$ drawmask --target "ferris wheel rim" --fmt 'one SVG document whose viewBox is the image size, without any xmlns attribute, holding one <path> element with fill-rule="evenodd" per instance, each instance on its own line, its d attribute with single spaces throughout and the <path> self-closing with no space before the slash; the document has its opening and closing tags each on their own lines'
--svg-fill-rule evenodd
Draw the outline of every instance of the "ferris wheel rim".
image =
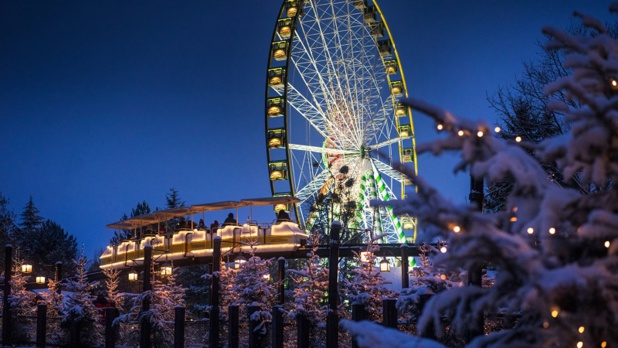
<svg viewBox="0 0 618 348">
<path fill-rule="evenodd" d="M 363 166 L 370 169 L 372 180 L 383 180 L 380 173 L 395 177 L 398 173 L 392 166 L 392 160 L 401 161 L 403 150 L 401 138 L 408 138 L 411 142 L 409 155 L 416 171 L 418 166 L 416 155 L 412 116 L 408 107 L 404 112 L 407 119 L 408 135 L 400 137 L 400 117 L 395 114 L 396 103 L 393 96 L 393 86 L 388 72 L 383 75 L 391 89 L 389 97 L 391 109 L 383 107 L 384 113 L 381 117 L 383 123 L 390 122 L 389 117 L 395 120 L 397 130 L 394 137 L 391 133 L 390 138 L 380 142 L 370 143 L 350 133 L 347 138 L 333 139 L 326 129 L 333 126 L 333 120 L 326 116 L 328 104 L 316 100 L 327 94 L 324 90 L 328 83 L 323 81 L 322 71 L 317 68 L 316 59 L 310 52 L 304 62 L 294 61 L 294 47 L 301 45 L 310 45 L 310 37 L 305 43 L 298 33 L 306 28 L 297 25 L 303 11 L 317 11 L 319 1 L 284 0 L 274 29 L 267 69 L 266 100 L 267 151 L 271 189 L 273 195 L 290 194 L 302 200 L 293 209 L 299 223 L 303 226 L 307 217 L 299 209 L 317 189 L 333 176 L 329 171 L 328 162 L 344 158 L 357 160 L 357 166 Z M 322 146 L 294 143 L 291 138 L 293 132 L 287 109 L 295 109 L 297 114 L 301 115 L 314 131 L 322 136 L 324 140 Z M 376 17 L 383 27 L 386 37 L 386 41 L 390 41 L 392 51 L 390 55 L 397 64 L 395 68 L 398 72 L 399 82 L 403 87 L 404 96 L 407 96 L 407 87 L 394 41 L 382 12 L 375 0 L 360 1 L 373 8 Z M 317 80 L 321 91 L 312 90 L 304 96 L 298 89 L 311 87 L 306 83 L 298 88 L 290 80 L 291 73 L 299 73 L 301 79 L 305 79 L 307 71 L 312 68 L 314 75 L 306 78 Z M 282 98 L 283 110 L 277 110 L 283 113 L 283 126 L 276 129 L 269 122 L 273 116 L 271 108 L 277 96 Z M 286 179 L 289 184 L 289 191 L 285 192 L 275 188 L 274 182 L 281 179 L 272 175 L 280 168 L 287 168 Z M 270 139 L 274 139 L 275 133 L 280 134 L 279 146 L 285 147 L 285 158 L 276 160 L 271 154 L 272 149 Z M 397 153 L 391 153 L 388 162 L 382 161 L 380 155 L 372 157 L 369 152 L 385 148 L 392 150 L 393 143 L 397 145 Z M 271 70 L 283 67 L 285 82 L 277 86 L 271 85 Z M 330 107 L 335 109 L 334 113 L 343 113 L 342 109 L 347 107 L 347 99 L 338 99 L 342 102 L 331 103 Z M 276 47 L 285 48 L 285 64 L 276 64 Z M 301 176 L 294 171 L 311 171 L 303 187 L 300 183 Z M 285 38 L 280 31 L 282 21 L 289 24 L 289 37 Z M 401 179 L 401 197 L 405 196 L 405 189 L 411 186 L 409 180 Z M 307 168 L 311 162 L 316 163 L 324 162 L 324 166 L 320 171 L 313 168 Z M 351 150 L 339 143 L 361 144 L 358 149 Z M 390 191 L 377 199 L 396 198 L 395 194 Z M 289 4 L 297 4 L 296 13 L 290 16 Z M 347 4 L 347 9 L 351 9 L 351 3 L 356 8 L 357 1 L 338 1 Z M 294 151 L 305 151 L 301 160 L 297 160 Z M 374 43 L 374 49 L 379 52 L 379 40 L 376 36 Z M 369 132 L 364 132 L 363 136 L 368 133 L 370 139 L 384 137 L 383 135 L 374 136 Z M 387 69 L 386 60 L 382 58 L 380 68 Z M 391 213 L 381 213 L 390 216 L 394 223 L 397 218 Z M 312 24 L 318 27 L 323 24 L 317 20 Z M 368 210 L 368 199 L 364 204 L 363 209 Z M 338 18 L 333 10 L 333 23 Z M 332 41 L 341 46 L 336 36 Z M 346 61 L 342 60 L 341 65 L 354 61 Z M 338 84 L 339 92 L 345 88 Z M 374 129 L 381 130 L 379 123 Z M 323 34 L 321 27 L 317 32 Z M 337 75 L 336 82 L 341 83 Z M 355 63 L 364 68 L 362 64 Z"/>
</svg>

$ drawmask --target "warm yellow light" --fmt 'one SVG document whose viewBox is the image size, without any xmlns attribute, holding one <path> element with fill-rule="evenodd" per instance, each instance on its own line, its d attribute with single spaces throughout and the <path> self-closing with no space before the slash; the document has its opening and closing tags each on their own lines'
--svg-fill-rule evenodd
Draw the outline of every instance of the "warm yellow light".
<svg viewBox="0 0 618 348">
<path fill-rule="evenodd" d="M 497 126 L 494 128 L 494 130 L 496 133 L 500 133 L 501 132 L 501 128 Z"/>
<path fill-rule="evenodd" d="M 533 234 L 534 233 L 534 229 L 531 227 L 530 226 L 527 230 L 528 235 L 529 234 Z"/>
<path fill-rule="evenodd" d="M 612 243 L 608 240 L 609 241 L 605 241 L 604 246 L 607 248 L 609 248 L 611 244 Z"/>
<path fill-rule="evenodd" d="M 517 136 L 515 139 L 516 142 L 521 142 L 522 140 L 521 136 Z"/>
<path fill-rule="evenodd" d="M 477 133 L 477 137 L 483 137 L 484 134 L 483 131 L 478 131 Z"/>
<path fill-rule="evenodd" d="M 437 124 L 437 130 L 441 131 L 442 129 L 443 131 L 443 127 L 444 128 L 442 124 Z"/>
<path fill-rule="evenodd" d="M 384 260 L 380 261 L 380 271 L 383 272 L 390 272 L 390 264 L 386 259 L 382 259 Z"/>
<path fill-rule="evenodd" d="M 461 229 L 460 226 L 456 225 L 453 227 L 453 232 L 458 233 L 462 230 Z"/>
<path fill-rule="evenodd" d="M 372 252 L 368 251 L 364 251 L 360 253 L 360 260 L 363 262 L 370 262 L 371 259 L 373 255 Z"/>
<path fill-rule="evenodd" d="M 459 136 L 463 136 L 464 135 L 464 131 L 463 130 L 459 130 L 458 133 Z"/>
<path fill-rule="evenodd" d="M 606 341 L 602 341 L 601 346 L 603 348 L 607 347 L 607 342 Z"/>
<path fill-rule="evenodd" d="M 549 233 L 552 234 L 552 235 L 556 233 L 555 227 L 554 229 L 553 227 L 549 229 Z"/>
<path fill-rule="evenodd" d="M 512 210 L 513 212 L 517 212 L 518 211 L 518 207 L 513 207 Z"/>
<path fill-rule="evenodd" d="M 21 272 L 27 274 L 28 274 L 32 272 L 32 265 L 30 264 L 23 264 L 21 267 Z"/>
<path fill-rule="evenodd" d="M 293 17 L 297 14 L 298 10 L 296 6 L 288 8 L 287 13 L 288 17 Z"/>
<path fill-rule="evenodd" d="M 549 326 L 549 322 L 545 321 L 543 324 L 543 328 L 547 329 Z"/>
<path fill-rule="evenodd" d="M 614 79 L 612 79 L 611 84 L 613 87 L 617 87 L 618 86 L 618 82 Z"/>
<path fill-rule="evenodd" d="M 137 281 L 138 279 L 138 273 L 134 272 L 136 271 L 131 271 L 128 275 L 129 282 L 130 281 Z"/>
<path fill-rule="evenodd" d="M 517 221 L 517 217 L 514 216 L 510 218 L 510 222 L 516 222 Z"/>
<path fill-rule="evenodd" d="M 43 276 L 37 276 L 35 279 L 36 284 L 44 284 L 46 280 L 47 279 Z"/>
<path fill-rule="evenodd" d="M 173 270 L 171 266 L 169 265 L 164 265 L 163 267 L 162 265 L 160 272 L 161 276 L 168 276 L 172 275 Z"/>
<path fill-rule="evenodd" d="M 578 331 L 580 334 L 584 332 L 585 330 L 586 329 L 582 326 L 581 325 L 578 329 Z"/>
<path fill-rule="evenodd" d="M 552 308 L 551 312 L 551 316 L 554 318 L 556 318 L 559 314 L 559 308 L 555 307 L 556 308 Z"/>
<path fill-rule="evenodd" d="M 447 248 L 446 246 L 442 246 L 440 249 L 441 254 L 442 253 L 446 253 L 447 252 Z"/>
<path fill-rule="evenodd" d="M 241 267 L 246 263 L 246 259 L 241 255 L 237 257 L 234 262 L 234 268 L 237 269 Z"/>
<path fill-rule="evenodd" d="M 446 280 L 446 275 L 445 274 L 441 274 L 440 277 L 441 280 Z"/>
<path fill-rule="evenodd" d="M 583 347 L 583 343 L 584 342 L 580 341 L 578 342 L 577 343 L 577 348 L 582 348 Z"/>
<path fill-rule="evenodd" d="M 264 274 L 263 277 L 263 279 L 268 280 L 266 281 L 270 280 L 270 274 L 266 273 L 268 274 Z"/>
</svg>

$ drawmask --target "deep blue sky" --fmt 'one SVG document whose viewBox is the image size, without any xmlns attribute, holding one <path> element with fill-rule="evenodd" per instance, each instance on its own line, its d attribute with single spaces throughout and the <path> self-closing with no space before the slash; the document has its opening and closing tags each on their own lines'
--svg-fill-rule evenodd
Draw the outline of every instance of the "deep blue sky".
<svg viewBox="0 0 618 348">
<path fill-rule="evenodd" d="M 241 1 L 49 1 L 7 0 L 0 3 L 0 192 L 10 199 L 10 208 L 19 214 L 31 195 L 42 216 L 57 222 L 84 244 L 87 257 L 105 246 L 114 231 L 104 228 L 143 201 L 163 209 L 168 188 L 175 187 L 187 204 L 270 196 L 264 140 L 264 91 L 267 57 L 272 33 L 281 0 Z M 485 98 L 501 84 L 506 85 L 522 72 L 522 61 L 533 59 L 539 52 L 537 45 L 543 25 L 565 27 L 573 21 L 571 15 L 573 8 L 609 20 L 607 1 L 571 0 L 471 1 L 453 0 L 382 0 L 380 4 L 389 24 L 400 55 L 411 95 L 473 119 L 495 119 Z M 465 202 L 469 182 L 465 175 L 452 176 L 453 157 L 434 158 L 424 154 L 419 158 L 420 172 L 442 192 L 456 202 Z M 436 137 L 433 126 L 421 114 L 414 114 L 417 142 L 425 142 Z"/>
</svg>

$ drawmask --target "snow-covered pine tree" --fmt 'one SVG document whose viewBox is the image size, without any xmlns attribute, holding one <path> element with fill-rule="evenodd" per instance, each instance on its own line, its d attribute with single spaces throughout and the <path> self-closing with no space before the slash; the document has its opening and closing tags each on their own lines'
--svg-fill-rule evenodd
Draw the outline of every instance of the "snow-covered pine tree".
<svg viewBox="0 0 618 348">
<path fill-rule="evenodd" d="M 275 305 L 277 294 L 277 289 L 275 283 L 270 280 L 270 270 L 273 260 L 271 259 L 263 259 L 255 254 L 254 241 L 249 244 L 251 248 L 251 256 L 241 267 L 235 274 L 233 284 L 232 292 L 238 294 L 236 299 L 232 304 L 239 305 L 240 315 L 246 318 L 247 312 L 247 307 L 251 305 L 258 306 L 259 310 L 254 313 L 250 318 L 252 321 L 259 322 L 258 329 L 260 333 L 266 333 L 266 324 L 272 320 L 271 309 Z"/>
<path fill-rule="evenodd" d="M 152 325 L 154 338 L 153 341 L 155 347 L 164 347 L 173 345 L 173 329 L 176 307 L 184 307 L 185 288 L 177 284 L 175 275 L 178 270 L 177 268 L 169 275 L 161 276 L 153 272 L 150 310 L 143 314 L 149 319 Z"/>
<path fill-rule="evenodd" d="M 24 275 L 21 271 L 23 261 L 14 258 L 13 263 L 13 273 L 11 279 L 11 292 L 9 298 L 9 303 L 11 307 L 12 313 L 15 316 L 29 316 L 36 313 L 36 294 L 32 291 L 26 289 L 26 284 L 30 276 Z"/>
<path fill-rule="evenodd" d="M 598 20 L 577 14 L 596 34 L 589 37 L 568 34 L 552 28 L 545 28 L 544 32 L 552 37 L 549 48 L 565 50 L 564 64 L 573 73 L 548 85 L 545 90 L 546 94 L 564 93 L 569 100 L 577 101 L 578 109 L 558 100 L 550 102 L 548 107 L 563 114 L 572 127 L 566 134 L 543 140 L 537 146 L 516 140 L 505 142 L 490 135 L 490 129 L 485 122 L 473 122 L 456 117 L 450 113 L 417 100 L 409 99 L 404 102 L 433 118 L 448 135 L 443 138 L 418 148 L 419 152 L 460 151 L 461 160 L 454 169 L 468 170 L 475 179 L 484 179 L 486 183 L 511 181 L 514 189 L 506 196 L 506 213 L 480 214 L 474 206 L 454 204 L 444 198 L 410 170 L 402 168 L 417 186 L 418 192 L 411 192 L 405 200 L 388 202 L 396 213 L 417 216 L 427 229 L 436 230 L 447 238 L 450 250 L 440 257 L 447 267 L 468 269 L 478 261 L 491 261 L 497 268 L 494 286 L 486 288 L 468 286 L 453 288 L 435 295 L 427 304 L 419 323 L 420 328 L 434 327 L 439 335 L 441 317 L 448 313 L 453 315 L 452 327 L 463 335 L 470 324 L 486 313 L 504 312 L 519 316 L 518 325 L 510 329 L 479 336 L 469 343 L 469 347 L 547 347 L 609 347 L 618 345 L 618 243 L 618 188 L 614 183 L 618 175 L 618 42 L 609 36 Z M 564 179 L 577 178 L 590 188 L 589 194 L 556 185 L 534 158 L 524 151 L 523 146 L 529 146 L 542 161 L 555 161 Z M 618 13 L 618 4 L 611 9 Z"/>
<path fill-rule="evenodd" d="M 326 294 L 328 289 L 328 270 L 324 265 L 320 264 L 320 258 L 317 253 L 320 237 L 319 232 L 314 232 L 311 236 L 311 251 L 307 254 L 308 258 L 304 261 L 304 267 L 300 269 L 288 269 L 287 274 L 291 284 L 293 300 L 286 303 L 286 308 L 293 317 L 297 313 L 303 313 L 307 318 L 313 327 L 324 326 L 326 319 L 328 309 L 327 298 Z M 317 337 L 314 330 L 311 334 L 312 343 L 324 337 Z"/>
<path fill-rule="evenodd" d="M 365 307 L 366 319 L 373 321 L 382 321 L 383 298 L 396 298 L 396 293 L 386 287 L 384 278 L 381 274 L 380 268 L 375 266 L 376 262 L 375 253 L 379 251 L 379 247 L 370 242 L 367 246 L 366 261 L 360 254 L 356 254 L 356 258 L 359 262 L 357 267 L 351 268 L 350 273 L 351 280 L 343 276 L 342 283 L 342 290 L 345 296 L 349 299 L 351 304 L 363 304 Z"/>
<path fill-rule="evenodd" d="M 67 288 L 68 295 L 66 295 L 65 312 L 62 321 L 62 325 L 68 333 L 72 340 L 78 339 L 77 344 L 83 346 L 95 346 L 101 344 L 103 337 L 103 327 L 101 321 L 102 318 L 94 304 L 95 297 L 91 292 L 95 285 L 88 282 L 86 271 L 87 264 L 87 260 L 83 255 L 75 261 L 76 265 L 76 276 L 68 281 Z"/>
</svg>

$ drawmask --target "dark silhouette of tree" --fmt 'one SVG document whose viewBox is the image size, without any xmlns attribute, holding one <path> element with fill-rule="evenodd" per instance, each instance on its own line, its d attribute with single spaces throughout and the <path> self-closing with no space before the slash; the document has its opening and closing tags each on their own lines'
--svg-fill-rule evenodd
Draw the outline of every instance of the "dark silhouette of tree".
<svg viewBox="0 0 618 348">
<path fill-rule="evenodd" d="M 135 233 L 137 232 L 139 236 L 140 234 L 146 230 L 146 226 L 136 231 L 133 230 L 126 230 L 114 231 L 114 236 L 110 240 L 110 244 L 118 244 L 124 240 L 133 238 Z M 134 207 L 131 211 L 130 217 L 136 217 L 142 215 L 151 213 L 150 207 L 146 201 L 138 202 L 135 208 Z M 125 220 L 129 219 L 125 212 L 121 218 L 121 220 Z"/>
<path fill-rule="evenodd" d="M 174 187 L 170 188 L 170 192 L 166 195 L 166 207 L 169 209 L 173 208 L 177 208 L 185 205 L 185 201 L 182 201 L 177 190 Z"/>
<path fill-rule="evenodd" d="M 18 230 L 16 223 L 16 216 L 14 212 L 8 209 L 8 205 L 9 201 L 8 198 L 4 197 L 0 191 L 0 264 L 1 268 L 0 269 L 4 269 L 5 251 L 5 246 L 12 243 L 13 238 L 16 234 Z"/>
</svg>

